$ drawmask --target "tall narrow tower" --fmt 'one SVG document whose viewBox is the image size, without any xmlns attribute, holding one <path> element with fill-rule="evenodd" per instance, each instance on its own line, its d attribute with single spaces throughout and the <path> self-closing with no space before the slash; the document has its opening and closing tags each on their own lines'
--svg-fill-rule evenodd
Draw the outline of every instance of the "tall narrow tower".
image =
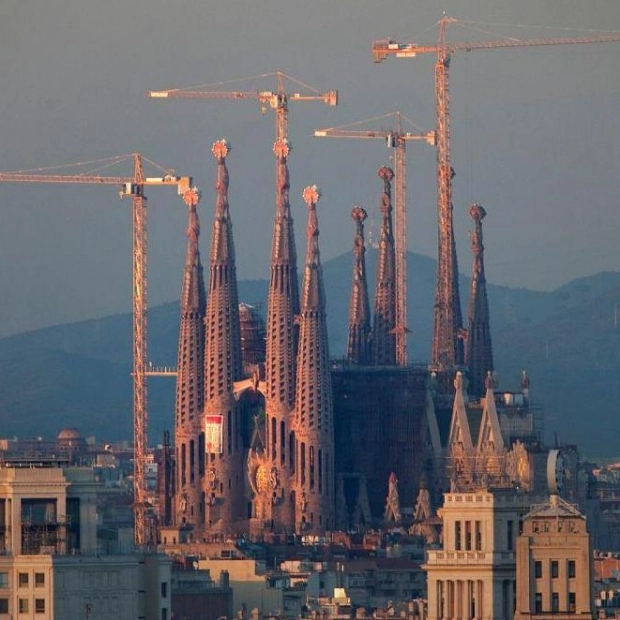
<svg viewBox="0 0 620 620">
<path fill-rule="evenodd" d="M 479 205 L 473 205 L 469 212 L 474 222 L 474 230 L 470 236 L 473 259 L 471 284 L 468 313 L 468 325 L 466 355 L 465 361 L 469 369 L 469 392 L 472 397 L 478 398 L 485 393 L 485 378 L 488 371 L 493 371 L 493 360 L 492 343 L 490 330 L 489 311 L 484 264 L 484 252 L 482 226 L 482 221 L 486 215 L 485 209 Z"/>
<path fill-rule="evenodd" d="M 184 197 L 189 210 L 189 221 L 187 231 L 187 247 L 180 304 L 181 314 L 178 350 L 175 414 L 175 445 L 176 479 L 173 510 L 174 525 L 198 525 L 201 521 L 200 515 L 204 515 L 201 484 L 200 480 L 204 475 L 204 435 L 201 418 L 204 392 L 205 294 L 203 274 L 198 243 L 200 226 L 196 209 L 199 199 L 199 193 L 189 191 Z"/>
<path fill-rule="evenodd" d="M 395 254 L 392 221 L 391 182 L 394 176 L 393 170 L 386 166 L 379 168 L 378 175 L 383 181 L 384 187 L 381 203 L 382 222 L 380 234 L 376 274 L 375 307 L 372 337 L 372 361 L 374 365 L 396 365 L 396 359 L 396 305 Z"/>
<path fill-rule="evenodd" d="M 317 186 L 305 187 L 303 196 L 308 208 L 307 241 L 306 261 L 304 271 L 299 322 L 299 341 L 297 367 L 294 426 L 296 443 L 295 474 L 296 527 L 298 531 L 318 532 L 332 529 L 334 525 L 334 444 L 332 390 L 329 357 L 325 305 L 325 297 L 318 243 L 319 230 L 316 207 L 320 195 Z"/>
<path fill-rule="evenodd" d="M 368 365 L 371 361 L 370 338 L 371 334 L 370 321 L 370 312 L 365 259 L 364 222 L 368 216 L 363 207 L 355 206 L 350 214 L 356 225 L 356 232 L 353 249 L 354 261 L 351 295 L 349 309 L 347 356 L 349 362 L 356 365 Z"/>
<path fill-rule="evenodd" d="M 242 468 L 242 450 L 240 431 L 239 409 L 233 394 L 234 382 L 242 378 L 238 297 L 234 247 L 228 201 L 228 171 L 226 165 L 228 145 L 223 139 L 214 143 L 212 151 L 218 163 L 216 187 L 217 193 L 215 215 L 212 231 L 210 262 L 210 278 L 205 323 L 206 332 L 204 410 L 206 469 L 203 488 L 205 493 L 205 524 L 207 528 L 217 527 L 219 521 L 226 527 L 243 516 L 244 478 Z"/>
<path fill-rule="evenodd" d="M 458 280 L 458 268 L 452 217 L 452 204 L 447 213 L 439 211 L 438 253 L 437 280 L 434 311 L 434 320 L 432 350 L 432 365 L 439 370 L 447 370 L 463 363 L 462 318 Z"/>
<path fill-rule="evenodd" d="M 273 505 L 273 517 L 276 524 L 291 532 L 294 527 L 294 505 L 288 495 L 289 476 L 294 468 L 294 442 L 290 425 L 290 416 L 295 403 L 295 372 L 298 328 L 295 323 L 299 310 L 299 291 L 295 242 L 289 199 L 289 174 L 287 162 L 289 147 L 285 140 L 277 140 L 273 148 L 277 163 L 276 212 L 272 245 L 270 282 L 268 298 L 265 376 L 266 388 L 265 408 L 266 418 L 266 453 L 272 464 L 276 487 L 274 491 L 281 500 Z"/>
</svg>

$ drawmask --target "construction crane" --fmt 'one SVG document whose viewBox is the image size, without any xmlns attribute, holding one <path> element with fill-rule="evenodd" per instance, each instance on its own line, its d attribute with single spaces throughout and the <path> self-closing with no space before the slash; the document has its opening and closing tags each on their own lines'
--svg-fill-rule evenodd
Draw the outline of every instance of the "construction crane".
<svg viewBox="0 0 620 620">
<path fill-rule="evenodd" d="M 336 106 L 338 102 L 338 92 L 333 90 L 322 93 L 316 89 L 278 70 L 278 71 L 240 79 L 203 85 L 189 89 L 180 88 L 160 91 L 148 91 L 148 98 L 207 99 L 234 100 L 255 100 L 262 104 L 262 110 L 266 112 L 267 106 L 275 111 L 276 119 L 276 141 L 283 140 L 288 140 L 288 103 L 295 101 L 321 101 L 330 106 Z M 276 90 L 257 91 L 222 91 L 213 89 L 227 84 L 276 77 Z M 285 80 L 288 80 L 304 88 L 309 92 L 286 92 L 285 87 Z"/>
<path fill-rule="evenodd" d="M 451 163 L 450 134 L 450 104 L 449 75 L 451 58 L 456 52 L 488 49 L 620 42 L 620 34 L 614 33 L 582 37 L 540 38 L 521 39 L 509 38 L 484 41 L 447 43 L 446 38 L 446 28 L 449 23 L 466 23 L 445 15 L 439 21 L 438 41 L 434 44 L 398 43 L 390 39 L 373 42 L 372 47 L 375 62 L 380 62 L 389 56 L 404 58 L 413 58 L 420 54 L 436 53 L 435 72 L 435 97 L 437 124 L 437 203 L 439 227 L 438 278 L 438 287 L 436 296 L 432 356 L 432 365 L 440 369 L 455 366 L 463 362 L 458 342 L 462 337 L 462 324 L 460 304 L 452 222 L 452 179 L 454 172 Z"/>
<path fill-rule="evenodd" d="M 0 172 L 0 181 L 7 182 L 87 184 L 108 184 L 120 186 L 120 198 L 132 197 L 132 233 L 133 255 L 132 273 L 133 321 L 133 415 L 134 437 L 134 496 L 135 542 L 137 547 L 143 547 L 149 543 L 149 529 L 147 521 L 148 504 L 146 482 L 147 428 L 148 418 L 146 377 L 147 373 L 147 216 L 145 186 L 176 186 L 178 193 L 186 202 L 198 200 L 199 193 L 192 185 L 192 177 L 180 177 L 166 172 L 162 177 L 146 177 L 143 168 L 143 157 L 138 153 L 81 163 L 74 166 L 87 165 L 96 166 L 100 169 L 133 159 L 133 176 L 104 176 L 84 173 L 71 175 L 40 173 L 45 170 L 53 170 L 48 168 L 31 171 Z M 149 160 L 145 160 L 151 164 L 160 167 Z"/>
<path fill-rule="evenodd" d="M 407 246 L 407 213 L 406 190 L 406 145 L 407 141 L 422 140 L 434 147 L 436 143 L 436 131 L 412 133 L 403 130 L 401 113 L 397 111 L 380 116 L 339 127 L 314 130 L 314 137 L 348 138 L 353 139 L 382 139 L 386 141 L 386 146 L 394 150 L 394 167 L 395 179 L 394 196 L 395 224 L 394 228 L 395 236 L 396 304 L 396 323 L 394 331 L 396 335 L 396 360 L 398 365 L 403 366 L 407 365 L 407 333 L 410 331 L 407 326 L 407 262 L 406 258 Z M 394 128 L 374 130 L 358 128 L 374 121 L 379 121 L 391 117 L 394 121 Z"/>
</svg>

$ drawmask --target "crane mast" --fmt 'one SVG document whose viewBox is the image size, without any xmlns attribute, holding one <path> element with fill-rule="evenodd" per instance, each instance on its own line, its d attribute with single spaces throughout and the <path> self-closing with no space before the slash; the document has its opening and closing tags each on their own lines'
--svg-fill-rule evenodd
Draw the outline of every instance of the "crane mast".
<svg viewBox="0 0 620 620">
<path fill-rule="evenodd" d="M 378 119 L 370 119 L 339 128 L 330 128 L 315 130 L 314 137 L 323 137 L 365 139 L 384 139 L 388 147 L 393 149 L 394 155 L 394 206 L 395 220 L 394 231 L 396 294 L 396 304 L 395 313 L 396 323 L 394 330 L 396 337 L 396 363 L 400 366 L 405 366 L 407 362 L 407 333 L 410 331 L 407 326 L 407 263 L 406 259 L 407 245 L 407 207 L 406 184 L 406 142 L 413 140 L 423 140 L 434 147 L 436 140 L 434 131 L 416 133 L 404 132 L 402 125 L 401 113 L 397 111 L 378 117 L 380 119 L 393 116 L 395 120 L 395 127 L 390 129 L 372 130 L 352 129 L 352 127 Z"/>
<path fill-rule="evenodd" d="M 407 263 L 406 259 L 407 245 L 406 170 L 406 142 L 400 138 L 400 126 L 398 126 L 394 150 L 394 164 L 395 182 L 394 186 L 395 204 L 395 224 L 394 229 L 395 259 L 395 294 L 396 300 L 395 315 L 396 323 L 395 327 L 396 363 L 400 366 L 405 366 L 407 362 L 407 335 L 409 331 L 407 317 Z M 398 125 L 400 125 L 400 115 L 398 115 Z"/>
<path fill-rule="evenodd" d="M 0 182 L 92 184 L 112 184 L 120 186 L 120 197 L 132 196 L 132 258 L 133 344 L 133 421 L 134 443 L 134 510 L 136 546 L 143 547 L 150 543 L 150 530 L 148 522 L 148 508 L 146 478 L 148 409 L 147 404 L 147 294 L 147 201 L 143 187 L 153 185 L 176 186 L 178 194 L 187 199 L 188 194 L 198 194 L 193 186 L 191 177 L 180 177 L 167 174 L 161 177 L 145 177 L 142 156 L 138 153 L 133 153 L 133 177 L 125 177 L 78 174 L 73 175 L 39 174 L 24 172 L 0 172 Z M 113 163 L 123 162 L 124 156 L 107 160 Z"/>
<path fill-rule="evenodd" d="M 450 65 L 454 52 L 487 49 L 620 42 L 620 34 L 602 34 L 597 36 L 523 39 L 498 39 L 486 41 L 447 43 L 446 38 L 446 27 L 448 23 L 458 23 L 455 18 L 444 15 L 439 21 L 437 44 L 401 44 L 390 39 L 373 42 L 372 49 L 375 62 L 380 62 L 389 56 L 401 58 L 414 58 L 419 54 L 432 53 L 436 55 L 435 70 L 435 86 L 437 159 L 438 262 L 431 363 L 436 370 L 445 370 L 463 364 L 464 357 L 462 317 L 458 284 L 458 271 L 453 226 L 452 180 L 454 173 L 451 160 L 450 111 Z"/>
<path fill-rule="evenodd" d="M 145 376 L 147 361 L 147 201 L 143 191 L 144 174 L 140 155 L 136 155 L 134 162 L 134 182 L 137 188 L 132 197 L 133 296 L 133 390 L 134 458 L 134 505 L 135 539 L 136 545 L 140 547 L 146 544 L 148 536 L 146 483 L 147 425 L 147 384 Z"/>
</svg>

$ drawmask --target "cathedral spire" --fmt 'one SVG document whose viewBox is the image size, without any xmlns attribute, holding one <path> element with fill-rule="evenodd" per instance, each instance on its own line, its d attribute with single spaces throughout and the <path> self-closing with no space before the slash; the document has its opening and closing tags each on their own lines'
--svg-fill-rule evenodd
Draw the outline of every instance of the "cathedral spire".
<svg viewBox="0 0 620 620">
<path fill-rule="evenodd" d="M 467 398 L 465 380 L 461 372 L 459 370 L 454 381 L 455 394 L 448 443 L 448 449 L 453 458 L 472 458 L 474 449 L 466 408 Z"/>
<path fill-rule="evenodd" d="M 386 166 L 379 168 L 378 175 L 383 181 L 384 187 L 381 203 L 382 222 L 380 236 L 376 275 L 375 308 L 372 337 L 372 361 L 374 365 L 394 365 L 396 361 L 396 339 L 394 331 L 395 327 L 396 302 L 395 289 L 395 253 L 392 223 L 391 184 L 394 175 L 393 170 Z"/>
<path fill-rule="evenodd" d="M 482 454 L 492 453 L 499 454 L 504 451 L 504 444 L 493 390 L 494 382 L 491 372 L 489 371 L 485 379 L 485 383 L 486 397 L 485 397 L 482 417 L 477 444 L 477 451 Z"/>
<path fill-rule="evenodd" d="M 289 199 L 289 174 L 288 165 L 289 145 L 286 140 L 277 140 L 273 147 L 277 165 L 276 210 L 272 244 L 267 316 L 267 331 L 265 373 L 265 420 L 266 454 L 271 463 L 271 469 L 278 482 L 274 492 L 278 501 L 272 502 L 271 496 L 266 499 L 275 526 L 291 532 L 294 528 L 294 508 L 288 496 L 288 480 L 294 467 L 293 436 L 291 432 L 291 415 L 295 402 L 295 375 L 298 328 L 295 321 L 299 313 L 299 291 L 295 242 Z"/>
<path fill-rule="evenodd" d="M 203 405 L 204 375 L 204 354 L 205 332 L 204 321 L 206 304 L 204 282 L 198 242 L 200 227 L 197 211 L 200 195 L 194 188 L 183 194 L 189 213 L 189 220 L 187 230 L 187 246 L 180 305 L 181 314 L 178 347 L 175 412 L 176 479 L 173 512 L 175 525 L 195 524 L 201 500 L 201 490 L 198 481 L 198 453 L 204 454 L 204 437 L 201 433 L 201 416 Z"/>
<path fill-rule="evenodd" d="M 363 207 L 355 206 L 350 214 L 356 225 L 356 232 L 353 251 L 354 257 L 353 277 L 349 311 L 348 336 L 347 356 L 349 362 L 358 365 L 368 365 L 370 361 L 370 313 L 365 260 L 364 222 L 368 216 Z"/>
<path fill-rule="evenodd" d="M 489 316 L 489 311 L 484 264 L 484 251 L 482 227 L 482 221 L 486 215 L 485 209 L 479 205 L 473 205 L 469 212 L 474 222 L 474 231 L 470 234 L 471 247 L 473 255 L 472 275 L 468 313 L 468 324 L 466 356 L 465 361 L 469 368 L 470 388 L 471 395 L 476 398 L 481 397 L 485 389 L 485 377 L 488 371 L 493 371 L 493 356 Z"/>
<path fill-rule="evenodd" d="M 438 247 L 437 278 L 435 298 L 432 349 L 431 361 L 434 368 L 440 371 L 448 371 L 463 363 L 462 318 L 460 300 L 458 267 L 452 214 L 453 208 L 449 192 L 439 192 L 448 198 L 448 202 L 442 205 L 438 213 Z M 449 188 L 455 172 L 449 167 L 444 166 L 439 178 L 440 184 Z"/>
<path fill-rule="evenodd" d="M 289 146 L 286 140 L 280 140 L 275 143 L 273 148 L 277 161 L 277 196 L 271 259 L 271 274 L 268 299 L 267 330 L 271 337 L 267 340 L 266 365 L 267 398 L 271 405 L 278 405 L 288 411 L 294 404 L 296 334 L 297 330 L 293 326 L 294 320 L 299 312 L 299 290 L 297 276 L 297 264 L 294 233 L 289 201 L 289 174 L 287 162 Z"/>
<path fill-rule="evenodd" d="M 241 466 L 242 449 L 238 424 L 237 405 L 233 395 L 234 382 L 241 379 L 241 358 L 239 312 L 234 246 L 228 200 L 228 190 L 229 180 L 226 159 L 229 148 L 225 139 L 214 143 L 212 151 L 217 161 L 216 204 L 211 241 L 209 290 L 205 320 L 206 331 L 204 420 L 205 426 L 205 451 L 207 455 L 206 478 L 203 485 L 206 502 L 206 525 L 214 525 L 220 520 L 228 524 L 241 517 L 242 513 L 244 487 Z"/>
<path fill-rule="evenodd" d="M 334 446 L 332 393 L 325 307 L 325 298 L 318 242 L 319 231 L 316 207 L 320 195 L 317 186 L 305 187 L 303 196 L 308 208 L 307 249 L 302 288 L 296 385 L 295 418 L 296 466 L 295 470 L 296 526 L 299 531 L 324 531 L 334 527 Z"/>
</svg>

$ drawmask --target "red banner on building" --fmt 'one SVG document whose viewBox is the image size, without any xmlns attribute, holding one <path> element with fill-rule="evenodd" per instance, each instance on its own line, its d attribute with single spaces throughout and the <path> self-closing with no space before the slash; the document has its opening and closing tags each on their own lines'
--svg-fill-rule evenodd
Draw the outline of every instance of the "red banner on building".
<svg viewBox="0 0 620 620">
<path fill-rule="evenodd" d="M 223 451 L 223 415 L 207 415 L 205 422 L 205 449 L 206 453 L 215 454 L 221 454 Z"/>
</svg>

